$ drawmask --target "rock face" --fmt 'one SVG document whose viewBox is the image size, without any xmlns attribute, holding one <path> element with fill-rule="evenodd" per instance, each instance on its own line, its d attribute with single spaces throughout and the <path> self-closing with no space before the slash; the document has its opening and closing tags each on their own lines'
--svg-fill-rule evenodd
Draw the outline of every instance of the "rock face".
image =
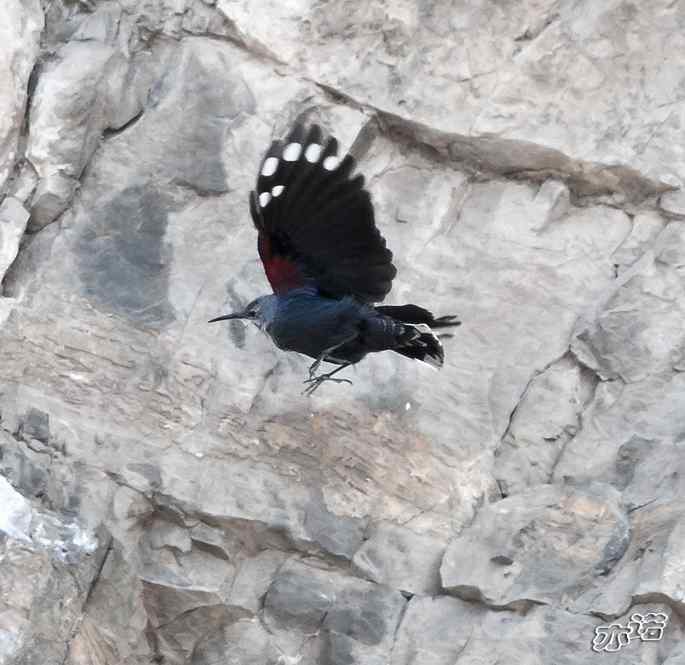
<svg viewBox="0 0 685 665">
<path fill-rule="evenodd" d="M 590 663 L 595 629 L 655 611 L 669 616 L 662 640 L 637 639 L 601 656 L 607 663 L 682 663 L 685 608 L 685 160 L 681 129 L 685 115 L 685 10 L 681 3 L 521 1 L 515 3 L 377 0 L 368 3 L 253 0 L 8 1 L 0 6 L 0 280 L 0 662 L 9 664 L 138 665 L 160 662 L 178 665 L 467 665 L 490 662 L 572 665 Z M 206 326 L 206 320 L 267 291 L 246 203 L 263 150 L 297 118 L 318 121 L 354 152 L 374 199 L 377 223 L 396 256 L 398 275 L 388 303 L 416 302 L 462 318 L 441 373 L 383 353 L 348 372 L 355 386 L 327 385 L 309 398 L 300 394 L 308 360 L 280 352 L 251 326 Z"/>
</svg>

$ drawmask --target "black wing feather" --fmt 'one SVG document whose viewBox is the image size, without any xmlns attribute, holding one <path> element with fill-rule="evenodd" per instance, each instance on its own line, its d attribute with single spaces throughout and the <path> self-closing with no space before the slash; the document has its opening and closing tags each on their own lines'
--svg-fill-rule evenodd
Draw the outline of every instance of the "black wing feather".
<svg viewBox="0 0 685 665">
<path fill-rule="evenodd" d="M 321 129 L 315 124 L 308 128 L 296 124 L 285 140 L 272 143 L 263 160 L 255 191 L 250 195 L 250 209 L 253 220 L 260 234 L 260 252 L 268 278 L 277 293 L 293 287 L 292 268 L 301 271 L 302 282 L 312 281 L 322 294 L 337 298 L 350 295 L 369 303 L 382 301 L 390 290 L 396 270 L 392 263 L 392 254 L 374 223 L 374 212 L 369 193 L 364 188 L 364 178 L 360 175 L 350 178 L 355 162 L 349 154 L 336 166 L 338 143 L 333 136 L 323 145 Z M 285 263 L 290 275 L 287 285 L 281 276 Z"/>
</svg>

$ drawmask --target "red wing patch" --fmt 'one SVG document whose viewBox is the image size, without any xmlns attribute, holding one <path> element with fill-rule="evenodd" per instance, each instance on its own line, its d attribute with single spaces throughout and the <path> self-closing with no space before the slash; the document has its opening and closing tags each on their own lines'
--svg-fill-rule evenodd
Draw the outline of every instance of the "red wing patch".
<svg viewBox="0 0 685 665">
<path fill-rule="evenodd" d="M 305 281 L 301 271 L 297 264 L 290 259 L 276 254 L 272 250 L 272 244 L 269 238 L 260 233 L 258 240 L 258 249 L 264 268 L 267 278 L 275 294 L 282 294 L 305 285 Z"/>
</svg>

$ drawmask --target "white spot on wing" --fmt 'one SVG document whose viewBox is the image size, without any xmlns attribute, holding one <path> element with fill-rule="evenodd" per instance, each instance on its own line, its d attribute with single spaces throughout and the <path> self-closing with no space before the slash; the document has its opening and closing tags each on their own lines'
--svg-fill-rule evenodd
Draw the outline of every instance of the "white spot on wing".
<svg viewBox="0 0 685 665">
<path fill-rule="evenodd" d="M 320 157 L 322 148 L 320 144 L 313 143 L 308 146 L 305 152 L 305 157 L 307 161 L 311 163 L 315 163 Z"/>
<path fill-rule="evenodd" d="M 329 171 L 333 171 L 337 167 L 339 163 L 339 159 L 334 156 L 329 156 L 324 160 L 323 165 L 324 169 Z"/>
<path fill-rule="evenodd" d="M 262 167 L 261 172 L 261 176 L 269 176 L 273 175 L 276 171 L 278 167 L 279 160 L 275 157 L 268 157 L 265 161 Z"/>
<path fill-rule="evenodd" d="M 268 204 L 271 199 L 271 195 L 267 192 L 264 192 L 259 195 L 259 202 L 261 207 L 263 208 Z"/>
<path fill-rule="evenodd" d="M 292 162 L 297 160 L 301 154 L 302 148 L 301 143 L 294 142 L 287 145 L 283 152 L 283 159 L 288 162 Z"/>
<path fill-rule="evenodd" d="M 271 191 L 271 195 L 274 197 L 278 197 L 282 193 L 284 189 L 284 185 L 278 185 L 274 187 L 273 187 Z"/>
</svg>

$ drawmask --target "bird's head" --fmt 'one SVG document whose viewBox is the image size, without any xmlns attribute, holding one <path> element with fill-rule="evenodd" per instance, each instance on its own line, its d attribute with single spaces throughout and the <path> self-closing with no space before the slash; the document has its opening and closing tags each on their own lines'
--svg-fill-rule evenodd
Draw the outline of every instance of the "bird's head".
<svg viewBox="0 0 685 665">
<path fill-rule="evenodd" d="M 209 323 L 219 321 L 237 319 L 250 320 L 262 330 L 270 321 L 273 317 L 275 306 L 275 297 L 271 295 L 258 297 L 251 302 L 241 311 L 220 316 L 210 320 Z"/>
</svg>

